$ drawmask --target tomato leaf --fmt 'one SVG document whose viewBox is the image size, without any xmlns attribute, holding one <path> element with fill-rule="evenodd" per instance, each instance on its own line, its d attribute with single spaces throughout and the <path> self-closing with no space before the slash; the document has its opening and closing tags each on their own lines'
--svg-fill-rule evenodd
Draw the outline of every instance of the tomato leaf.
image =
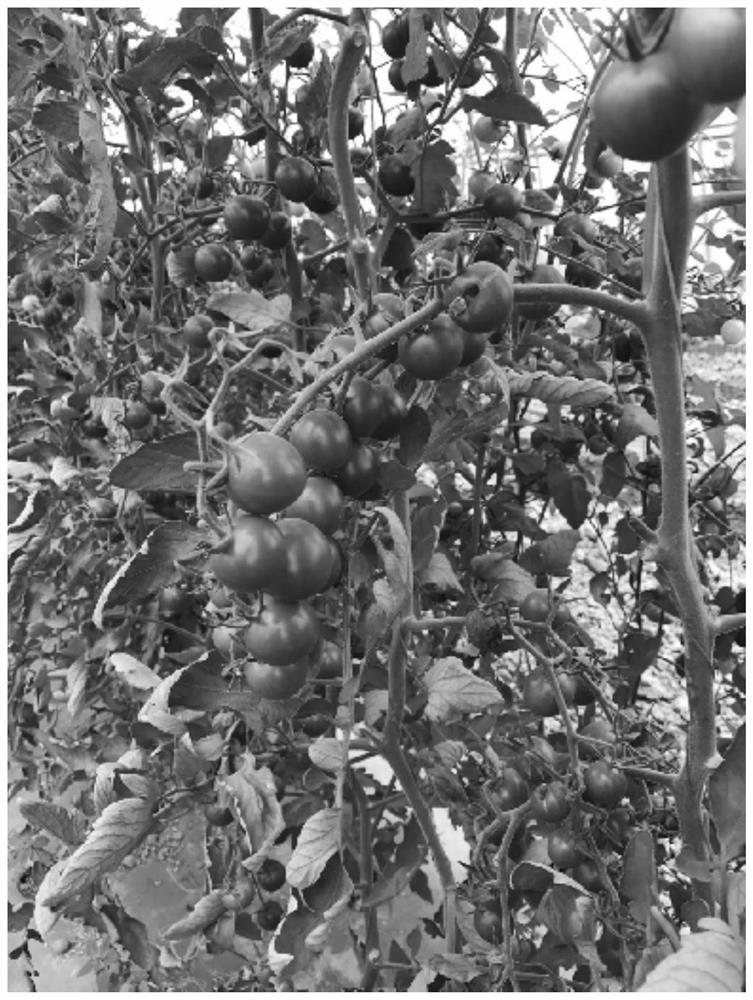
<svg viewBox="0 0 753 1000">
<path fill-rule="evenodd" d="M 523 94 L 505 90 L 500 85 L 484 96 L 464 95 L 461 104 L 464 111 L 476 111 L 495 120 L 542 126 L 546 127 L 549 123 L 539 108 Z"/>
<path fill-rule="evenodd" d="M 186 939 L 202 931 L 217 920 L 226 911 L 222 900 L 225 890 L 220 888 L 213 890 L 198 901 L 189 915 L 171 925 L 163 932 L 163 937 L 168 941 Z"/>
<path fill-rule="evenodd" d="M 432 429 L 427 413 L 423 408 L 417 405 L 412 405 L 408 411 L 402 423 L 400 430 L 400 443 L 397 453 L 397 457 L 402 464 L 409 468 L 415 468 L 422 459 L 425 446 L 429 440 Z"/>
<path fill-rule="evenodd" d="M 115 192 L 107 147 L 102 128 L 102 123 L 97 115 L 82 109 L 79 115 L 79 134 L 84 153 L 84 159 L 90 170 L 88 210 L 94 213 L 94 247 L 91 256 L 78 265 L 82 270 L 95 271 L 104 263 L 110 250 L 114 236 L 118 213 L 118 204 Z"/>
<path fill-rule="evenodd" d="M 320 737 L 310 744 L 308 751 L 309 758 L 313 764 L 325 771 L 331 773 L 340 773 L 343 768 L 343 745 L 340 740 L 332 737 Z"/>
<path fill-rule="evenodd" d="M 625 850 L 620 888 L 622 895 L 631 900 L 631 912 L 637 921 L 644 923 L 648 920 L 649 912 L 657 891 L 657 876 L 653 836 L 649 830 L 639 830 L 630 839 Z"/>
<path fill-rule="evenodd" d="M 161 683 L 161 677 L 138 659 L 130 654 L 123 652 L 113 652 L 108 659 L 117 674 L 121 675 L 127 684 L 139 690 L 152 690 Z"/>
<path fill-rule="evenodd" d="M 458 593 L 463 593 L 464 589 L 459 580 L 448 556 L 445 552 L 437 551 L 432 554 L 429 564 L 418 576 L 420 584 L 425 587 L 433 587 L 441 594 Z"/>
<path fill-rule="evenodd" d="M 580 533 L 573 529 L 565 529 L 548 536 L 543 540 L 537 542 L 527 548 L 520 556 L 520 566 L 531 574 L 545 573 L 555 576 L 568 576 L 571 571 L 571 562 L 574 551 L 580 539 Z"/>
<path fill-rule="evenodd" d="M 627 444 L 639 436 L 658 437 L 658 424 L 656 420 L 644 407 L 637 403 L 626 403 L 624 407 L 615 433 L 614 442 L 616 447 L 624 449 Z"/>
<path fill-rule="evenodd" d="M 731 860 L 743 853 L 746 840 L 745 806 L 746 796 L 745 723 L 743 723 L 738 729 L 723 761 L 709 776 L 709 793 L 711 812 L 717 832 L 725 861 Z"/>
<path fill-rule="evenodd" d="M 110 472 L 109 480 L 112 485 L 136 491 L 165 491 L 189 494 L 196 493 L 196 473 L 185 472 L 184 465 L 187 461 L 198 461 L 199 455 L 195 433 L 186 432 L 168 436 L 157 442 L 144 444 L 140 448 L 117 463 Z"/>
<path fill-rule="evenodd" d="M 290 296 L 285 293 L 278 295 L 271 299 L 267 299 L 259 292 L 253 289 L 246 292 L 219 292 L 210 296 L 206 304 L 206 308 L 221 313 L 242 328 L 242 331 L 236 331 L 235 336 L 243 337 L 257 334 L 290 322 L 292 305 Z"/>
<path fill-rule="evenodd" d="M 653 993 L 680 993 L 692 991 L 710 993 L 740 992 L 743 987 L 743 973 L 745 962 L 745 949 L 743 941 L 722 921 L 707 916 L 699 921 L 701 931 L 683 938 L 678 951 L 668 955 L 648 973 L 638 992 Z"/>
<path fill-rule="evenodd" d="M 224 780 L 223 785 L 232 796 L 234 808 L 242 824 L 251 854 L 243 863 L 245 867 L 254 870 L 259 867 L 285 826 L 281 807 L 277 798 L 275 780 L 268 767 L 256 767 L 254 756 L 248 752 L 244 757 L 242 767 Z"/>
<path fill-rule="evenodd" d="M 412 517 L 411 528 L 411 538 L 413 567 L 415 574 L 421 574 L 427 569 L 434 553 L 439 536 L 440 529 L 443 521 L 446 505 L 443 501 L 435 503 L 425 503 L 415 509 Z"/>
<path fill-rule="evenodd" d="M 435 215 L 454 202 L 459 194 L 453 179 L 458 172 L 454 161 L 455 151 L 448 141 L 441 139 L 423 148 L 421 143 L 415 142 L 407 143 L 405 149 L 415 183 L 414 199 L 417 209 L 429 215 Z"/>
<path fill-rule="evenodd" d="M 302 890 L 314 884 L 322 873 L 329 858 L 340 849 L 341 835 L 341 810 L 336 808 L 326 808 L 317 812 L 304 823 L 292 855 L 287 864 L 287 881 L 294 888 Z"/>
<path fill-rule="evenodd" d="M 412 817 L 409 822 L 402 827 L 402 839 L 397 846 L 393 857 L 384 865 L 378 878 L 363 896 L 362 905 L 367 906 L 381 905 L 402 894 L 409 884 L 414 873 L 426 860 L 426 844 L 416 818 Z"/>
<path fill-rule="evenodd" d="M 604 458 L 602 465 L 602 473 L 600 485 L 600 493 L 615 500 L 624 487 L 627 479 L 628 465 L 623 451 L 619 450 L 609 452 Z"/>
<path fill-rule="evenodd" d="M 587 515 L 591 497 L 587 487 L 585 477 L 580 473 L 573 471 L 560 460 L 553 459 L 548 463 L 547 472 L 547 486 L 556 507 L 564 516 L 571 528 L 576 529 L 583 523 Z"/>
<path fill-rule="evenodd" d="M 53 803 L 41 801 L 26 801 L 20 803 L 19 810 L 22 816 L 36 829 L 45 830 L 69 846 L 75 847 L 81 844 L 85 836 L 85 831 L 82 827 L 82 819 L 79 814 L 73 814 L 64 807 Z"/>
<path fill-rule="evenodd" d="M 421 678 L 428 694 L 428 699 L 425 711 L 426 718 L 436 722 L 451 718 L 463 713 L 483 711 L 488 708 L 503 703 L 503 697 L 494 685 L 467 670 L 458 658 L 450 657 L 436 662 Z"/>
</svg>

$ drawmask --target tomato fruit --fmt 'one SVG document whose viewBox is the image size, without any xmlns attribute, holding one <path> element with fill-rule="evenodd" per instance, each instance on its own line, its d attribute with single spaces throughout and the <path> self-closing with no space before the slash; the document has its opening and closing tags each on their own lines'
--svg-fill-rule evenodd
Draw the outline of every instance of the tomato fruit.
<svg viewBox="0 0 753 1000">
<path fill-rule="evenodd" d="M 588 766 L 584 774 L 584 781 L 586 797 L 595 804 L 610 809 L 617 805 L 627 792 L 627 780 L 624 774 L 610 765 L 607 761 L 598 760 Z"/>
<path fill-rule="evenodd" d="M 484 353 L 488 340 L 488 335 L 484 333 L 466 333 L 463 339 L 463 353 L 459 365 L 460 369 L 470 365 L 480 358 Z"/>
<path fill-rule="evenodd" d="M 326 535 L 332 534 L 341 526 L 344 510 L 344 498 L 341 490 L 333 480 L 323 477 L 310 476 L 302 493 L 293 504 L 283 511 L 284 517 L 300 518 L 316 526 Z"/>
<path fill-rule="evenodd" d="M 302 203 L 314 193 L 317 183 L 317 176 L 316 169 L 310 161 L 300 156 L 293 156 L 282 159 L 275 168 L 274 179 L 280 193 L 289 200 L 298 203 Z"/>
<path fill-rule="evenodd" d="M 382 30 L 381 43 L 386 54 L 393 59 L 398 59 L 404 56 L 409 42 L 409 24 L 407 16 L 404 14 L 388 22 Z"/>
<path fill-rule="evenodd" d="M 415 187 L 415 181 L 409 165 L 405 163 L 399 155 L 389 154 L 381 160 L 378 171 L 378 178 L 381 186 L 387 194 L 397 197 L 404 197 L 410 195 Z"/>
<path fill-rule="evenodd" d="M 562 868 L 571 868 L 579 863 L 583 858 L 573 834 L 560 830 L 554 830 L 547 839 L 547 846 L 550 859 L 555 866 Z"/>
<path fill-rule="evenodd" d="M 208 198 L 214 193 L 214 182 L 211 176 L 203 171 L 198 167 L 194 167 L 186 173 L 185 182 L 186 191 L 190 195 L 200 200 Z"/>
<path fill-rule="evenodd" d="M 271 931 L 275 930 L 281 921 L 284 915 L 284 911 L 278 902 L 274 900 L 268 900 L 255 914 L 257 925 L 264 930 Z"/>
<path fill-rule="evenodd" d="M 233 268 L 233 259 L 230 253 L 223 245 L 216 243 L 201 245 L 196 251 L 194 257 L 194 266 L 196 274 L 202 281 L 223 281 L 229 276 Z"/>
<path fill-rule="evenodd" d="M 606 179 L 610 179 L 622 171 L 624 166 L 622 158 L 616 154 L 613 150 L 607 148 L 596 157 L 595 168 L 599 176 Z"/>
<path fill-rule="evenodd" d="M 725 103 L 737 100 L 744 96 L 746 83 L 745 8 L 675 8 L 668 31 L 663 40 L 660 51 L 673 59 L 678 78 L 691 95 L 704 103 Z"/>
<path fill-rule="evenodd" d="M 522 209 L 523 200 L 521 192 L 511 184 L 503 183 L 496 183 L 487 189 L 482 199 L 483 209 L 490 218 L 502 217 L 512 219 Z"/>
<path fill-rule="evenodd" d="M 354 446 L 352 454 L 345 464 L 333 473 L 333 477 L 346 495 L 356 498 L 362 497 L 377 483 L 379 471 L 379 459 L 377 453 L 367 444 L 360 442 Z"/>
<path fill-rule="evenodd" d="M 736 318 L 728 318 L 722 325 L 720 329 L 720 334 L 725 344 L 730 345 L 736 345 L 742 342 L 745 338 L 745 334 L 746 330 L 744 321 Z"/>
<path fill-rule="evenodd" d="M 669 156 L 687 144 L 700 126 L 705 112 L 703 101 L 691 94 L 681 82 L 674 59 L 660 49 L 638 61 L 624 61 L 613 63 L 604 76 L 592 100 L 592 115 L 595 128 L 601 138 L 619 155 L 632 160 L 654 162 Z"/>
<path fill-rule="evenodd" d="M 290 441 L 299 452 L 307 466 L 315 471 L 327 473 L 339 468 L 348 460 L 353 450 L 353 441 L 351 432 L 344 419 L 332 411 L 321 408 L 309 411 L 300 418 L 291 430 Z"/>
<path fill-rule="evenodd" d="M 584 858 L 572 868 L 572 877 L 586 889 L 591 892 L 599 891 L 602 887 L 602 879 L 597 866 L 594 861 L 588 858 Z"/>
<path fill-rule="evenodd" d="M 474 134 L 480 143 L 487 145 L 492 145 L 497 143 L 503 139 L 509 130 L 506 123 L 481 115 L 474 123 L 472 127 Z"/>
<path fill-rule="evenodd" d="M 461 76 L 457 76 L 457 86 L 462 89 L 466 89 L 472 87 L 480 80 L 483 73 L 483 67 L 480 59 L 474 56 L 467 64 Z"/>
<path fill-rule="evenodd" d="M 357 438 L 370 436 L 371 432 L 377 427 L 383 416 L 383 398 L 378 386 L 361 376 L 357 376 L 351 381 L 343 411 L 343 417 L 353 436 Z"/>
<path fill-rule="evenodd" d="M 492 233 L 485 233 L 480 239 L 476 245 L 474 253 L 474 261 L 487 261 L 499 265 L 501 260 L 504 249 L 504 245 L 498 236 Z"/>
<path fill-rule="evenodd" d="M 468 194 L 470 199 L 475 202 L 481 201 L 487 191 L 497 183 L 496 177 L 492 174 L 482 170 L 476 170 L 471 175 L 468 182 Z"/>
<path fill-rule="evenodd" d="M 493 909 L 489 907 L 479 907 L 474 912 L 474 928 L 481 938 L 491 944 L 497 944 L 501 943 L 502 937 L 502 916 L 499 909 Z"/>
<path fill-rule="evenodd" d="M 182 337 L 185 344 L 190 348 L 197 350 L 203 350 L 209 347 L 209 331 L 213 328 L 214 324 L 210 317 L 202 314 L 197 314 L 188 318 L 183 325 L 182 332 Z"/>
<path fill-rule="evenodd" d="M 247 195 L 241 195 L 231 199 L 224 207 L 223 218 L 227 232 L 233 239 L 248 240 L 256 240 L 264 234 L 268 226 L 270 217 L 270 210 L 266 202 L 259 198 Z"/>
<path fill-rule="evenodd" d="M 413 238 L 407 228 L 397 226 L 392 233 L 382 256 L 382 266 L 393 268 L 399 281 L 405 275 L 412 273 L 414 265 L 413 255 L 415 248 Z M 374 301 L 380 296 L 376 295 Z"/>
<path fill-rule="evenodd" d="M 407 86 L 403 78 L 402 69 L 405 61 L 401 58 L 392 60 L 388 72 L 388 80 L 391 86 L 399 93 L 403 93 L 407 91 Z"/>
<path fill-rule="evenodd" d="M 529 592 L 521 602 L 520 607 L 520 616 L 527 621 L 540 622 L 546 621 L 552 608 L 550 597 L 546 589 L 540 588 Z"/>
<path fill-rule="evenodd" d="M 589 216 L 579 212 L 568 212 L 559 218 L 554 228 L 554 235 L 580 236 L 584 240 L 589 243 L 593 242 L 597 235 L 598 231 L 596 226 Z"/>
<path fill-rule="evenodd" d="M 362 134 L 364 127 L 364 114 L 357 108 L 351 105 L 348 109 L 348 138 L 353 139 Z"/>
<path fill-rule="evenodd" d="M 208 824 L 218 827 L 223 827 L 229 825 L 234 819 L 232 811 L 226 806 L 222 806 L 217 803 L 213 803 L 206 806 L 204 811 Z"/>
<path fill-rule="evenodd" d="M 514 809 L 524 804 L 529 799 L 530 789 L 528 783 L 518 770 L 512 767 L 504 767 L 500 776 L 492 781 L 489 786 L 489 796 L 496 807 L 502 811 Z"/>
<path fill-rule="evenodd" d="M 334 172 L 330 169 L 322 169 L 320 173 L 315 191 L 305 202 L 306 206 L 312 211 L 320 215 L 325 215 L 335 210 L 339 204 L 340 200 Z"/>
<path fill-rule="evenodd" d="M 533 792 L 531 798 L 531 805 L 532 813 L 537 820 L 548 823 L 558 823 L 565 819 L 570 811 L 571 807 L 567 797 L 567 789 L 564 783 L 560 781 L 554 781 L 539 785 Z"/>
<path fill-rule="evenodd" d="M 245 512 L 253 514 L 269 514 L 277 512 L 294 502 L 306 486 L 306 469 L 300 453 L 291 443 L 271 432 L 253 432 L 229 445 L 227 491 L 231 500 Z"/>
<path fill-rule="evenodd" d="M 317 655 L 313 657 L 313 661 L 317 666 L 317 679 L 322 680 L 329 680 L 341 678 L 343 674 L 343 649 L 336 643 L 325 639 L 322 643 Z"/>
<path fill-rule="evenodd" d="M 535 668 L 524 680 L 522 692 L 522 703 L 525 708 L 542 717 L 549 717 L 558 714 L 558 708 L 554 692 L 548 677 L 543 669 Z"/>
<path fill-rule="evenodd" d="M 284 557 L 280 571 L 267 586 L 268 593 L 288 601 L 307 598 L 326 589 L 332 572 L 333 556 L 327 537 L 316 525 L 299 517 L 282 517 L 276 523 L 284 541 Z"/>
<path fill-rule="evenodd" d="M 440 313 L 428 327 L 414 331 L 401 337 L 398 343 L 398 359 L 406 370 L 418 378 L 426 380 L 438 380 L 447 376 L 458 367 L 463 356 L 464 344 L 463 332 L 447 313 Z"/>
<path fill-rule="evenodd" d="M 308 67 L 314 57 L 315 48 L 313 40 L 309 37 L 299 45 L 286 59 L 287 65 L 292 68 L 302 69 Z"/>
<path fill-rule="evenodd" d="M 401 394 L 394 389 L 383 386 L 379 386 L 382 399 L 382 412 L 380 421 L 371 434 L 372 438 L 382 441 L 390 439 L 398 434 L 407 410 L 407 405 Z"/>
<path fill-rule="evenodd" d="M 568 261 L 565 271 L 565 278 L 566 282 L 575 286 L 596 288 L 600 286 L 606 273 L 606 264 L 604 258 L 594 253 L 584 253 L 576 260 Z"/>
<path fill-rule="evenodd" d="M 281 249 L 289 243 L 292 235 L 292 227 L 290 218 L 285 212 L 273 212 L 270 216 L 268 227 L 264 233 L 259 239 L 263 246 L 273 250 Z"/>
<path fill-rule="evenodd" d="M 556 302 L 531 302 L 518 304 L 518 315 L 524 319 L 540 321 L 550 318 L 556 314 L 560 307 Z M 554 265 L 542 264 L 537 264 L 533 269 L 530 280 L 534 284 L 559 284 L 565 282 L 565 277 L 561 270 Z"/>
<path fill-rule="evenodd" d="M 264 517 L 246 515 L 238 518 L 229 537 L 222 542 L 210 557 L 207 567 L 220 581 L 234 591 L 247 592 L 264 589 L 276 579 L 283 570 L 285 555 L 285 545 L 283 537 L 276 524 Z"/>
<path fill-rule="evenodd" d="M 275 892 L 282 888 L 286 881 L 286 870 L 284 865 L 275 859 L 267 858 L 255 875 L 256 880 L 261 889 L 267 892 Z"/>
<path fill-rule="evenodd" d="M 132 430 L 138 430 L 143 429 L 148 426 L 152 419 L 152 413 L 148 406 L 142 401 L 137 400 L 126 404 L 125 413 L 123 419 L 125 426 Z"/>
<path fill-rule="evenodd" d="M 244 632 L 244 643 L 249 653 L 266 664 L 283 666 L 296 663 L 311 652 L 319 638 L 320 630 L 319 622 L 310 605 L 302 601 L 285 601 L 267 597 L 263 607 Z"/>
<path fill-rule="evenodd" d="M 444 295 L 444 301 L 452 318 L 462 329 L 472 333 L 493 331 L 508 322 L 513 308 L 513 286 L 505 271 L 491 262 L 477 261 L 469 266 L 451 282 Z"/>
<path fill-rule="evenodd" d="M 156 372 L 149 371 L 143 374 L 140 379 L 140 386 L 142 395 L 146 398 L 158 396 L 161 394 L 163 386 L 162 380 Z"/>
</svg>

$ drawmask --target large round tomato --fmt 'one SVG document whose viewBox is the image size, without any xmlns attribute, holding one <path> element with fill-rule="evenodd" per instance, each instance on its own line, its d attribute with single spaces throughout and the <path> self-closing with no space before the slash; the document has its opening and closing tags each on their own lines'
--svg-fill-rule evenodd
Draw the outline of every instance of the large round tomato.
<svg viewBox="0 0 753 1000">
<path fill-rule="evenodd" d="M 463 332 L 447 313 L 442 313 L 431 322 L 430 327 L 411 332 L 401 337 L 398 346 L 398 357 L 405 369 L 418 378 L 428 380 L 438 380 L 448 375 L 458 367 L 462 359 L 464 348 Z"/>
<path fill-rule="evenodd" d="M 513 286 L 506 272 L 496 265 L 487 261 L 476 261 L 453 280 L 445 292 L 444 301 L 454 321 L 464 330 L 475 333 L 492 331 L 506 324 L 510 317 L 513 305 Z"/>
<path fill-rule="evenodd" d="M 495 183 L 487 189 L 482 198 L 483 209 L 490 218 L 501 217 L 511 219 L 515 217 L 522 207 L 523 202 L 522 193 L 513 185 L 506 183 Z"/>
<path fill-rule="evenodd" d="M 382 412 L 380 421 L 372 432 L 371 437 L 381 441 L 390 439 L 399 433 L 407 410 L 407 405 L 402 395 L 395 389 L 385 386 L 379 386 L 382 399 Z"/>
<path fill-rule="evenodd" d="M 687 144 L 698 129 L 704 116 L 704 103 L 687 90 L 681 81 L 673 58 L 661 50 L 638 61 L 621 61 L 613 64 L 607 71 L 593 98 L 592 109 L 593 122 L 599 137 L 620 155 L 632 160 L 654 162 L 669 156 Z"/>
<path fill-rule="evenodd" d="M 285 600 L 298 600 L 309 597 L 326 589 L 332 572 L 333 554 L 326 535 L 314 524 L 299 517 L 286 517 L 278 519 L 277 526 L 284 540 L 284 556 L 281 572 L 267 585 L 267 592 Z"/>
<path fill-rule="evenodd" d="M 270 210 L 266 202 L 258 198 L 247 195 L 240 195 L 230 200 L 224 208 L 223 217 L 228 234 L 235 239 L 248 240 L 254 240 L 259 238 L 266 232 L 270 218 Z"/>
<path fill-rule="evenodd" d="M 353 450 L 353 441 L 350 429 L 342 417 L 332 411 L 321 408 L 309 411 L 300 418 L 291 430 L 290 440 L 299 452 L 308 467 L 319 472 L 331 472 L 340 467 L 348 460 Z"/>
<path fill-rule="evenodd" d="M 317 656 L 314 661 L 318 665 L 317 676 L 318 680 L 329 680 L 341 678 L 343 674 L 343 649 L 336 643 L 326 639 L 322 644 Z"/>
<path fill-rule="evenodd" d="M 558 823 L 565 819 L 569 813 L 571 807 L 567 797 L 567 789 L 564 783 L 560 781 L 554 781 L 540 785 L 535 789 L 531 797 L 531 809 L 535 818 L 545 823 Z"/>
<path fill-rule="evenodd" d="M 736 345 L 742 342 L 745 338 L 746 329 L 744 321 L 738 318 L 728 318 L 721 326 L 720 331 L 720 335 L 725 344 L 730 345 Z"/>
<path fill-rule="evenodd" d="M 498 908 L 494 909 L 490 907 L 485 906 L 476 909 L 474 912 L 474 927 L 479 936 L 489 943 L 496 944 L 501 943 L 502 937 L 502 916 L 501 912 Z"/>
<path fill-rule="evenodd" d="M 241 509 L 252 514 L 271 514 L 279 511 L 293 502 L 302 492 L 306 483 L 306 469 L 300 453 L 291 443 L 271 432 L 253 432 L 230 445 L 228 457 L 228 474 L 227 491 L 230 498 Z"/>
<path fill-rule="evenodd" d="M 375 450 L 363 442 L 356 444 L 350 457 L 344 465 L 333 473 L 333 477 L 346 495 L 357 498 L 367 493 L 377 482 L 379 471 L 379 459 Z"/>
<path fill-rule="evenodd" d="M 518 313 L 521 318 L 532 320 L 541 321 L 554 316 L 560 307 L 557 302 L 529 302 L 518 305 Z M 558 284 L 566 282 L 564 275 L 560 269 L 553 265 L 545 264 L 537 264 L 533 269 L 531 276 L 531 283 L 538 284 Z"/>
<path fill-rule="evenodd" d="M 553 688 L 544 670 L 536 667 L 525 679 L 522 692 L 522 705 L 537 715 L 542 717 L 553 716 L 559 712 Z"/>
<path fill-rule="evenodd" d="M 302 688 L 308 677 L 309 661 L 305 658 L 296 662 L 284 665 L 274 665 L 253 660 L 248 661 L 244 668 L 244 672 L 246 683 L 249 689 L 258 695 L 269 700 L 280 700 L 292 697 Z"/>
<path fill-rule="evenodd" d="M 381 160 L 378 172 L 379 183 L 386 193 L 396 197 L 404 197 L 411 194 L 415 187 L 415 180 L 412 174 L 410 166 L 397 154 L 389 154 Z"/>
<path fill-rule="evenodd" d="M 522 600 L 520 606 L 520 615 L 524 620 L 536 622 L 545 622 L 552 609 L 552 606 L 548 590 L 543 588 L 539 588 L 529 592 Z"/>
<path fill-rule="evenodd" d="M 502 811 L 506 811 L 517 808 L 527 801 L 530 791 L 528 783 L 514 767 L 505 767 L 499 777 L 489 784 L 489 796 L 496 807 Z"/>
<path fill-rule="evenodd" d="M 208 567 L 220 581 L 233 590 L 245 592 L 263 589 L 281 574 L 284 563 L 285 543 L 282 535 L 277 526 L 267 518 L 249 515 L 240 517 L 235 523 L 232 534 L 209 559 Z"/>
<path fill-rule="evenodd" d="M 588 799 L 596 804 L 608 809 L 614 807 L 625 796 L 627 789 L 627 780 L 622 772 L 612 767 L 607 761 L 599 760 L 589 765 L 584 774 L 584 780 L 586 795 Z"/>
<path fill-rule="evenodd" d="M 268 226 L 264 233 L 260 238 L 260 242 L 269 249 L 275 250 L 284 248 L 290 241 L 292 234 L 292 227 L 290 217 L 284 212 L 279 211 L 271 213 Z"/>
<path fill-rule="evenodd" d="M 409 23 L 407 15 L 403 14 L 387 23 L 382 30 L 381 40 L 382 46 L 386 54 L 394 59 L 404 56 L 409 42 Z"/>
<path fill-rule="evenodd" d="M 284 511 L 284 518 L 300 518 L 313 524 L 326 535 L 334 533 L 341 525 L 344 509 L 344 498 L 341 490 L 334 481 L 326 477 L 310 476 L 302 493 L 293 504 Z"/>
<path fill-rule="evenodd" d="M 551 833 L 547 840 L 547 846 L 550 859 L 553 864 L 561 868 L 570 868 L 578 864 L 583 858 L 573 834 L 559 829 Z"/>
<path fill-rule="evenodd" d="M 266 596 L 264 606 L 245 631 L 244 642 L 249 653 L 263 662 L 277 666 L 292 664 L 309 654 L 319 640 L 320 628 L 318 620 L 310 605 L 302 601 L 285 601 Z"/>
<path fill-rule="evenodd" d="M 201 245 L 196 251 L 194 257 L 194 266 L 197 276 L 203 281 L 223 281 L 231 274 L 233 266 L 233 257 L 223 245 L 216 243 Z"/>
<path fill-rule="evenodd" d="M 215 324 L 209 316 L 202 314 L 196 314 L 187 318 L 183 325 L 182 334 L 184 343 L 190 348 L 197 350 L 203 350 L 209 347 L 209 331 L 213 328 Z"/>
<path fill-rule="evenodd" d="M 735 101 L 745 95 L 746 79 L 746 57 L 745 8 L 683 7 L 675 9 L 669 29 L 660 49 L 674 60 L 678 77 L 691 95 L 703 102 L 720 103 Z"/>
</svg>

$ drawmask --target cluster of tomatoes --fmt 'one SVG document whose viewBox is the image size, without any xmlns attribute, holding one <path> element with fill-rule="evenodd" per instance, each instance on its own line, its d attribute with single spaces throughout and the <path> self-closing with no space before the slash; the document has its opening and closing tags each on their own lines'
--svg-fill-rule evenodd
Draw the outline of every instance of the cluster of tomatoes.
<svg viewBox="0 0 753 1000">
<path fill-rule="evenodd" d="M 614 63 L 606 73 L 593 98 L 592 115 L 599 137 L 620 155 L 633 160 L 654 162 L 669 156 L 687 144 L 703 123 L 709 105 L 738 101 L 745 93 L 745 67 L 746 63 L 745 8 L 678 8 L 668 13 L 669 22 L 656 48 L 646 55 L 629 33 L 627 37 L 630 58 Z"/>
</svg>

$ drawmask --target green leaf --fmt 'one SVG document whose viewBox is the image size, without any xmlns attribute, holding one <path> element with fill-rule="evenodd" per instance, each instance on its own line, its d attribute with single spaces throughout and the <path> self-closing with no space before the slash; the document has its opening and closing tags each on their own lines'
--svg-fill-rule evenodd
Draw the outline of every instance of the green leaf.
<svg viewBox="0 0 753 1000">
<path fill-rule="evenodd" d="M 617 448 L 624 449 L 627 444 L 639 436 L 658 437 L 659 430 L 657 420 L 644 407 L 637 403 L 626 403 L 624 407 L 615 433 L 614 442 Z"/>
<path fill-rule="evenodd" d="M 36 105 L 32 114 L 31 124 L 55 138 L 60 142 L 73 145 L 79 140 L 79 117 L 81 109 L 78 103 L 73 101 L 48 101 Z"/>
<path fill-rule="evenodd" d="M 421 150 L 421 144 L 414 142 L 406 144 L 405 153 L 415 180 L 415 189 L 414 198 L 417 209 L 429 215 L 435 215 L 445 209 L 457 199 L 459 192 L 453 180 L 457 173 L 455 161 L 456 151 L 446 140 L 441 139 Z"/>
<path fill-rule="evenodd" d="M 627 479 L 628 468 L 624 453 L 620 450 L 609 452 L 604 458 L 602 465 L 602 473 L 600 485 L 600 493 L 615 500 L 624 487 Z"/>
<path fill-rule="evenodd" d="M 564 516 L 571 528 L 576 529 L 583 523 L 587 516 L 591 497 L 583 474 L 573 471 L 560 460 L 554 459 L 548 463 L 547 474 L 547 485 L 552 498 L 557 508 Z"/>
<path fill-rule="evenodd" d="M 378 878 L 366 892 L 362 899 L 362 906 L 373 906 L 382 904 L 402 894 L 409 884 L 414 873 L 423 863 L 426 857 L 426 845 L 417 820 L 413 817 L 402 828 L 402 839 L 395 849 L 394 856 L 383 866 Z"/>
<path fill-rule="evenodd" d="M 437 661 L 422 677 L 422 681 L 428 692 L 428 699 L 425 711 L 426 717 L 432 721 L 441 721 L 467 712 L 478 712 L 503 703 L 503 697 L 494 685 L 467 670 L 458 658 L 451 657 Z"/>
<path fill-rule="evenodd" d="M 112 485 L 136 491 L 151 491 L 162 490 L 187 494 L 196 493 L 196 473 L 185 472 L 184 465 L 187 461 L 197 461 L 199 457 L 195 434 L 189 431 L 171 435 L 157 442 L 145 444 L 116 464 L 110 472 L 109 480 Z"/>
<path fill-rule="evenodd" d="M 463 110 L 474 111 L 500 121 L 512 121 L 517 123 L 534 125 L 546 127 L 549 123 L 541 111 L 535 104 L 522 94 L 504 90 L 498 86 L 492 91 L 482 97 L 465 94 L 462 100 Z"/>
<path fill-rule="evenodd" d="M 644 925 L 648 919 L 650 909 L 657 892 L 657 874 L 655 858 L 655 847 L 652 834 L 649 830 L 639 830 L 629 840 L 624 855 L 620 891 L 623 896 L 632 901 L 631 914 Z"/>
<path fill-rule="evenodd" d="M 78 129 L 84 152 L 84 161 L 88 164 L 90 173 L 90 193 L 87 208 L 94 213 L 94 248 L 90 257 L 79 265 L 82 270 L 95 271 L 105 262 L 113 242 L 118 215 L 118 206 L 106 144 L 99 115 L 81 109 Z"/>
<path fill-rule="evenodd" d="M 744 853 L 746 839 L 746 783 L 745 724 L 743 723 L 738 729 L 723 761 L 709 776 L 709 793 L 711 812 L 717 832 L 725 861 L 729 861 Z"/>
<path fill-rule="evenodd" d="M 304 823 L 292 855 L 287 864 L 287 881 L 294 888 L 301 890 L 305 889 L 317 882 L 329 858 L 339 850 L 341 838 L 341 810 L 337 808 L 326 808 L 317 812 Z"/>
<path fill-rule="evenodd" d="M 520 566 L 531 574 L 545 573 L 554 576 L 570 576 L 572 557 L 575 549 L 580 539 L 580 533 L 574 529 L 565 529 L 552 534 L 528 547 L 520 556 Z"/>
<path fill-rule="evenodd" d="M 743 941 L 722 921 L 714 918 L 706 917 L 698 921 L 703 930 L 682 939 L 679 951 L 664 958 L 648 975 L 638 991 L 646 993 L 673 993 L 696 992 L 715 994 L 726 992 L 740 992 L 743 987 L 743 973 L 745 962 L 745 949 Z"/>
</svg>

